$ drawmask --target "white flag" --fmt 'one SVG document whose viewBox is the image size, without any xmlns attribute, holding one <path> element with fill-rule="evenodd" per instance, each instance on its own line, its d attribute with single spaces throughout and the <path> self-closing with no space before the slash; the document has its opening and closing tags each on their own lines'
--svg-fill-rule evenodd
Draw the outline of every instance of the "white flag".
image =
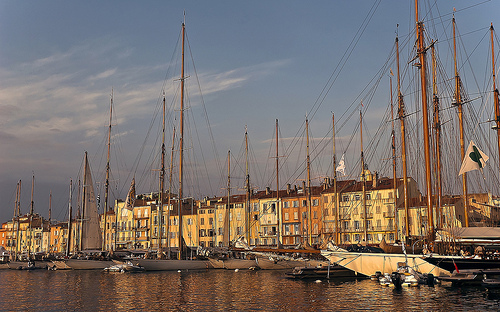
<svg viewBox="0 0 500 312">
<path fill-rule="evenodd" d="M 344 154 L 343 154 L 336 169 L 335 170 L 340 173 L 344 176 L 346 175 L 345 173 L 345 169 Z"/>
<path fill-rule="evenodd" d="M 489 157 L 476 147 L 476 145 L 471 141 L 465 154 L 459 173 L 461 175 L 466 172 L 474 170 L 481 170 L 481 172 L 489 158 Z"/>
<path fill-rule="evenodd" d="M 131 211 L 133 210 L 135 201 L 135 178 L 133 178 L 130 189 L 127 195 L 124 208 Z"/>
</svg>

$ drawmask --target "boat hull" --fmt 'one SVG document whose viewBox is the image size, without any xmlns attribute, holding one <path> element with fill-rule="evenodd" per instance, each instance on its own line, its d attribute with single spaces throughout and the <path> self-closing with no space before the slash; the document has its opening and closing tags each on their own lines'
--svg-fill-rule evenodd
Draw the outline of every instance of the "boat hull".
<svg viewBox="0 0 500 312">
<path fill-rule="evenodd" d="M 109 260 L 97 260 L 75 259 L 66 259 L 68 260 L 64 260 L 65 264 L 69 267 L 74 270 L 97 270 L 106 268 L 111 266 L 115 264 L 113 261 Z"/>
<path fill-rule="evenodd" d="M 29 262 L 23 261 L 12 261 L 8 263 L 9 270 L 10 269 L 21 270 L 25 270 L 29 269 Z M 47 269 L 47 262 L 43 261 L 35 261 L 34 263 L 34 267 L 30 268 L 31 269 Z"/>
<path fill-rule="evenodd" d="M 256 262 L 259 268 L 265 270 L 282 270 L 293 269 L 296 267 L 312 267 L 314 268 L 320 266 L 328 267 L 328 261 L 315 260 L 299 259 L 272 259 L 268 257 L 257 257 Z"/>
<path fill-rule="evenodd" d="M 286 275 L 288 278 L 297 279 L 341 279 L 358 278 L 359 276 L 353 271 L 345 268 L 339 265 L 332 265 L 328 269 L 328 265 L 324 267 L 298 267 L 294 268 L 292 272 L 287 272 Z"/>
<path fill-rule="evenodd" d="M 496 269 L 500 269 L 500 259 L 487 259 L 467 258 L 448 256 L 437 256 L 435 257 L 429 257 L 423 258 L 428 262 L 450 272 L 452 272 L 458 268 L 459 271 L 464 270 L 473 270 Z"/>
<path fill-rule="evenodd" d="M 135 265 L 138 265 L 145 268 L 146 271 L 166 271 L 189 270 L 203 270 L 209 268 L 209 264 L 208 261 L 200 260 L 168 260 L 146 259 L 135 259 L 131 262 Z"/>
<path fill-rule="evenodd" d="M 386 273 L 391 273 L 397 271 L 398 267 L 398 262 L 403 263 L 407 261 L 408 266 L 412 267 L 417 271 L 423 273 L 430 273 L 436 276 L 449 276 L 450 272 L 434 265 L 424 260 L 421 255 L 388 254 L 386 253 L 365 253 L 341 251 L 327 251 L 325 250 L 320 253 L 329 260 L 331 264 L 335 263 L 363 275 L 370 276 L 377 272 Z"/>
<path fill-rule="evenodd" d="M 211 265 L 214 269 L 227 269 L 232 270 L 239 269 L 237 270 L 253 269 L 258 268 L 257 262 L 255 260 L 243 259 L 214 259 L 210 258 L 209 261 Z"/>
</svg>

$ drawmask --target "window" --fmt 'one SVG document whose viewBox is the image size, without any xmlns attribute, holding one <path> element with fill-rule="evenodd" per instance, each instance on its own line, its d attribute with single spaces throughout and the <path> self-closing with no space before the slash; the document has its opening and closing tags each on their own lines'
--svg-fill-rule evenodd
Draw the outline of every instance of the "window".
<svg viewBox="0 0 500 312">
<path fill-rule="evenodd" d="M 237 215 L 236 219 L 238 220 L 236 221 L 241 221 L 241 212 L 238 212 Z"/>
<path fill-rule="evenodd" d="M 201 218 L 200 220 L 200 224 L 203 225 L 204 225 L 204 218 Z"/>
<path fill-rule="evenodd" d="M 354 221 L 354 226 L 355 230 L 360 230 L 360 225 L 359 221 L 355 220 L 357 221 Z"/>
<path fill-rule="evenodd" d="M 372 241 L 372 234 L 367 234 L 367 241 Z"/>
<path fill-rule="evenodd" d="M 323 203 L 328 203 L 328 196 L 324 196 L 323 201 L 325 202 Z"/>
<path fill-rule="evenodd" d="M 313 211 L 313 218 L 316 219 L 318 218 L 317 213 L 317 211 Z"/>
<path fill-rule="evenodd" d="M 259 211 L 259 204 L 257 203 L 253 203 L 253 211 Z"/>
<path fill-rule="evenodd" d="M 302 200 L 302 206 L 305 207 L 307 206 L 307 200 Z"/>
<path fill-rule="evenodd" d="M 317 235 L 318 233 L 318 224 L 314 224 L 313 229 L 313 234 Z"/>
<path fill-rule="evenodd" d="M 342 195 L 342 201 L 345 202 L 349 201 L 349 195 Z"/>
<path fill-rule="evenodd" d="M 294 220 L 298 220 L 299 219 L 298 216 L 298 211 L 295 211 L 294 214 Z"/>
<path fill-rule="evenodd" d="M 258 215 L 256 214 L 254 214 L 254 220 L 257 221 L 258 221 Z"/>
<path fill-rule="evenodd" d="M 300 226 L 299 224 L 295 224 L 294 227 L 294 231 L 295 235 L 301 234 L 300 233 Z"/>
<path fill-rule="evenodd" d="M 218 217 L 218 221 L 220 222 L 223 221 L 222 213 L 219 213 Z"/>
<path fill-rule="evenodd" d="M 357 194 L 354 196 L 354 197 L 356 201 L 359 201 L 361 199 L 361 195 Z"/>
<path fill-rule="evenodd" d="M 371 200 L 371 194 L 366 194 L 366 200 Z"/>
<path fill-rule="evenodd" d="M 359 242 L 361 240 L 360 235 L 361 234 L 354 234 L 354 241 Z"/>
<path fill-rule="evenodd" d="M 218 235 L 223 235 L 223 228 L 218 228 Z"/>
<path fill-rule="evenodd" d="M 158 221 L 158 216 L 155 215 L 154 220 L 154 224 L 157 225 Z"/>
<path fill-rule="evenodd" d="M 287 212 L 285 212 L 284 216 L 284 220 L 287 221 L 289 220 L 289 213 Z"/>
<path fill-rule="evenodd" d="M 289 207 L 289 203 L 290 202 L 287 201 L 283 202 L 283 206 L 284 208 L 288 208 Z"/>
<path fill-rule="evenodd" d="M 187 222 L 188 225 L 192 225 L 192 220 L 193 219 L 189 218 L 188 217 Z"/>
<path fill-rule="evenodd" d="M 350 235 L 348 234 L 344 234 L 344 241 L 349 242 L 350 240 Z"/>
<path fill-rule="evenodd" d="M 329 216 L 329 212 L 328 208 L 325 208 L 324 211 L 324 216 Z"/>
<path fill-rule="evenodd" d="M 292 202 L 294 208 L 295 207 L 299 207 L 299 202 L 300 201 L 296 200 Z"/>
<path fill-rule="evenodd" d="M 209 225 L 213 225 L 213 218 L 209 218 Z"/>
<path fill-rule="evenodd" d="M 285 235 L 290 235 L 290 226 L 291 225 L 287 224 L 285 226 Z"/>
<path fill-rule="evenodd" d="M 380 206 L 376 206 L 376 213 L 379 214 L 380 214 L 381 211 Z"/>
<path fill-rule="evenodd" d="M 262 206 L 263 211 L 266 212 L 267 210 L 267 203 L 264 203 Z"/>
<path fill-rule="evenodd" d="M 276 205 L 277 204 L 273 203 L 271 205 L 271 211 L 273 214 L 276 210 Z"/>
<path fill-rule="evenodd" d="M 313 207 L 314 206 L 318 206 L 319 204 L 319 200 L 317 199 L 313 199 L 312 202 Z"/>
</svg>

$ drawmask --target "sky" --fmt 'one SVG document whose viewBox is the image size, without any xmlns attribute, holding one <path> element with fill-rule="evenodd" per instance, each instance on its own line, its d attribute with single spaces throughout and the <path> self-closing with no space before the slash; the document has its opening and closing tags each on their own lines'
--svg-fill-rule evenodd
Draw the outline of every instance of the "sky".
<svg viewBox="0 0 500 312">
<path fill-rule="evenodd" d="M 383 1 L 104 1 L 0 1 L 0 222 L 12 219 L 17 181 L 22 180 L 21 212 L 26 214 L 30 210 L 31 181 L 34 174 L 34 211 L 48 217 L 49 193 L 52 193 L 52 219 L 67 220 L 70 178 L 78 185 L 84 152 L 88 151 L 98 194 L 102 194 L 103 188 L 110 100 L 113 93 L 111 160 L 111 199 L 125 198 L 133 176 L 137 179 L 137 193 L 156 191 L 158 172 L 158 142 L 159 106 L 163 92 L 171 106 L 166 134 L 167 155 L 170 151 L 172 128 L 179 112 L 176 89 L 179 84 L 180 71 L 177 59 L 181 24 L 185 19 L 187 38 L 186 58 L 190 63 L 187 84 L 196 91 L 189 92 L 189 118 L 198 125 L 189 132 L 201 134 L 188 149 L 199 147 L 205 152 L 187 161 L 205 163 L 208 167 L 203 175 L 191 175 L 192 183 L 201 185 L 194 197 L 224 194 L 228 150 L 233 154 L 234 193 L 243 182 L 242 146 L 246 126 L 252 147 L 251 157 L 256 164 L 255 187 L 261 189 L 272 184 L 273 141 L 275 120 L 279 120 L 280 137 L 298 155 L 303 155 L 304 147 L 292 139 L 303 134 L 306 114 L 310 123 L 310 136 L 314 144 L 331 135 L 332 111 L 338 116 L 339 136 L 348 142 L 356 121 L 353 117 L 354 106 L 367 99 L 365 117 L 367 141 L 372 140 L 389 103 L 389 77 L 387 59 L 392 57 L 396 32 L 402 38 L 414 38 L 414 1 L 387 0 Z M 500 1 L 452 1 L 437 0 L 421 2 L 421 16 L 433 23 L 440 21 L 447 24 L 441 27 L 449 35 L 451 14 L 455 7 L 457 22 L 463 34 L 477 30 L 477 36 L 483 36 L 490 24 L 500 25 Z M 281 179 L 283 183 L 300 184 L 302 156 L 288 157 L 293 153 L 286 150 L 288 163 Z M 316 185 L 328 169 L 328 162 L 317 155 L 326 153 L 318 143 L 314 178 Z M 365 89 L 382 76 L 373 95 Z M 476 42 L 469 35 L 463 39 L 472 51 Z M 339 153 L 347 150 L 345 143 L 339 147 Z"/>
</svg>

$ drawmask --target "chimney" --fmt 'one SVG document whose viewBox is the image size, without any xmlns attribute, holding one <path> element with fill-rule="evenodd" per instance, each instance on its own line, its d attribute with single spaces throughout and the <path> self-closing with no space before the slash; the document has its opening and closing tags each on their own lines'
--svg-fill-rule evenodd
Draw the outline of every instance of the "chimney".
<svg viewBox="0 0 500 312">
<path fill-rule="evenodd" d="M 269 195 L 270 193 L 270 187 L 266 187 L 265 192 L 266 195 Z"/>
<path fill-rule="evenodd" d="M 297 187 L 298 186 L 294 185 L 294 190 L 296 194 L 298 191 Z"/>
<path fill-rule="evenodd" d="M 378 184 L 378 172 L 375 172 L 373 175 L 373 181 L 372 179 L 373 184 L 373 188 L 376 188 Z"/>
<path fill-rule="evenodd" d="M 289 184 L 287 184 L 287 194 L 290 194 L 291 190 L 291 185 Z"/>
<path fill-rule="evenodd" d="M 304 194 L 305 192 L 306 186 L 306 182 L 304 181 L 302 181 L 302 187 Z"/>
<path fill-rule="evenodd" d="M 328 188 L 329 184 L 329 178 L 324 178 L 323 189 L 324 190 L 326 190 Z"/>
</svg>

